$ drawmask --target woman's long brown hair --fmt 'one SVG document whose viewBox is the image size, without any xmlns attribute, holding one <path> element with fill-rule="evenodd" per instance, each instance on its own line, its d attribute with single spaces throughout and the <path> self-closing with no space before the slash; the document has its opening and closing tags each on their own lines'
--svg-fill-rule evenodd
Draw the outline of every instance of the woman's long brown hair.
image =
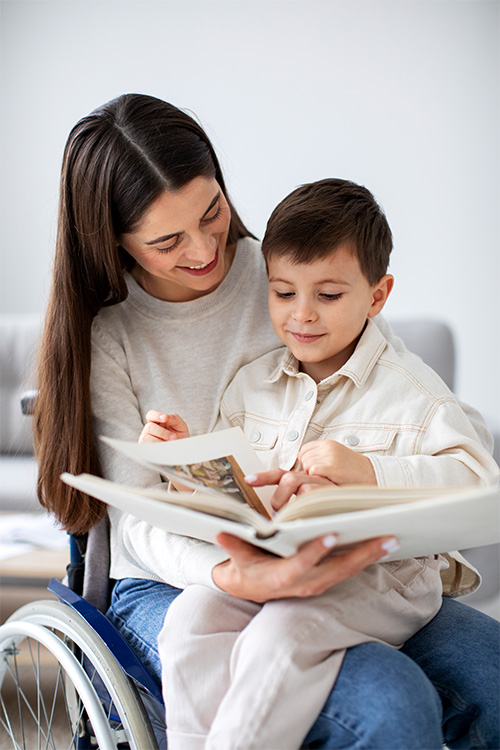
<svg viewBox="0 0 500 750">
<path fill-rule="evenodd" d="M 90 393 L 91 339 L 92 322 L 102 306 L 119 303 L 127 297 L 127 289 L 123 273 L 134 261 L 118 246 L 117 237 L 134 230 L 151 204 L 165 189 L 176 191 L 198 176 L 215 177 L 229 202 L 221 170 L 211 143 L 200 125 L 190 116 L 173 106 L 156 98 L 137 94 L 127 94 L 109 102 L 78 122 L 71 132 L 65 147 L 61 179 L 57 240 L 52 284 L 38 361 L 38 394 L 34 422 L 35 450 L 39 462 L 38 494 L 41 504 L 58 518 L 64 528 L 75 534 L 85 533 L 103 517 L 105 504 L 64 484 L 60 479 L 61 472 L 100 474 L 100 469 L 93 431 Z M 231 215 L 228 244 L 250 234 L 230 203 Z"/>
</svg>

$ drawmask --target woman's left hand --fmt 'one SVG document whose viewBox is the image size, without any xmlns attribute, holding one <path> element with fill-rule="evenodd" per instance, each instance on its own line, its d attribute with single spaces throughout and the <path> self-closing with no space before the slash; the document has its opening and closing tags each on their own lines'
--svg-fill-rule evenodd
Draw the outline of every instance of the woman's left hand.
<svg viewBox="0 0 500 750">
<path fill-rule="evenodd" d="M 187 425 L 183 419 L 177 414 L 167 414 L 154 410 L 149 410 L 146 415 L 146 422 L 139 437 L 139 442 L 158 442 L 174 440 L 189 437 L 189 430 Z"/>
<path fill-rule="evenodd" d="M 277 468 L 246 477 L 245 480 L 248 484 L 254 487 L 276 485 L 276 490 L 271 499 L 271 504 L 275 511 L 287 503 L 294 495 L 299 495 L 326 486 L 332 486 L 332 482 L 328 478 L 317 476 L 311 476 L 302 471 L 287 471 Z"/>
</svg>

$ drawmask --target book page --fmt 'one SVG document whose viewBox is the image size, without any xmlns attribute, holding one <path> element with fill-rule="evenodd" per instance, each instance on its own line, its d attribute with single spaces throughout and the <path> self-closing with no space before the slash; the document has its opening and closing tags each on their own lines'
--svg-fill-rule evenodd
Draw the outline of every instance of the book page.
<svg viewBox="0 0 500 750">
<path fill-rule="evenodd" d="M 460 488 L 453 487 L 435 488 L 420 487 L 410 488 L 380 488 L 376 486 L 358 486 L 354 485 L 339 487 L 326 487 L 306 493 L 294 499 L 277 512 L 274 520 L 279 523 L 305 518 L 327 516 L 413 502 L 429 498 L 435 498 L 460 492 Z"/>
<path fill-rule="evenodd" d="M 104 442 L 138 462 L 154 468 L 167 478 L 193 489 L 202 491 L 206 494 L 224 494 L 250 506 L 266 518 L 270 519 L 273 513 L 270 504 L 270 498 L 274 491 L 274 487 L 266 487 L 256 490 L 245 483 L 244 475 L 264 471 L 264 466 L 239 427 L 205 435 L 159 443 L 135 443 L 102 437 Z"/>
</svg>

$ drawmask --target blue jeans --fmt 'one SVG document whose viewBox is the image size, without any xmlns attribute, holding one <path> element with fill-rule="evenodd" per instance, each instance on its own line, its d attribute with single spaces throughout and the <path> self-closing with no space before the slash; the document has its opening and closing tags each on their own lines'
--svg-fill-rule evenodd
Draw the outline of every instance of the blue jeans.
<svg viewBox="0 0 500 750">
<path fill-rule="evenodd" d="M 332 749 L 341 750 L 440 750 L 444 740 L 451 750 L 500 749 L 499 727 L 500 723 L 499 695 L 500 651 L 500 623 L 455 600 L 444 598 L 441 610 L 431 622 L 411 639 L 399 651 L 378 643 L 367 643 L 348 650 L 335 685 L 324 707 L 305 740 L 305 747 L 320 750 Z M 108 616 L 158 680 L 161 668 L 156 643 L 168 606 L 181 591 L 167 584 L 137 579 L 124 579 L 115 585 Z"/>
</svg>

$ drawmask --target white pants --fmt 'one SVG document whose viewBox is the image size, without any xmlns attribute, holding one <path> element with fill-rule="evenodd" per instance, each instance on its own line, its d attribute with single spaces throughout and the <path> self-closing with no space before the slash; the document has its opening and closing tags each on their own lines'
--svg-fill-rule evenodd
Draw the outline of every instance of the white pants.
<svg viewBox="0 0 500 750">
<path fill-rule="evenodd" d="M 447 563 L 438 556 L 372 565 L 358 575 L 331 588 L 323 595 L 306 599 L 283 599 L 260 604 L 237 599 L 217 590 L 198 585 L 189 587 L 170 605 L 159 640 L 169 750 L 292 750 L 299 747 L 321 710 L 335 682 L 346 648 L 370 641 L 378 641 L 397 648 L 431 620 L 441 607 L 442 587 L 439 572 Z"/>
</svg>

